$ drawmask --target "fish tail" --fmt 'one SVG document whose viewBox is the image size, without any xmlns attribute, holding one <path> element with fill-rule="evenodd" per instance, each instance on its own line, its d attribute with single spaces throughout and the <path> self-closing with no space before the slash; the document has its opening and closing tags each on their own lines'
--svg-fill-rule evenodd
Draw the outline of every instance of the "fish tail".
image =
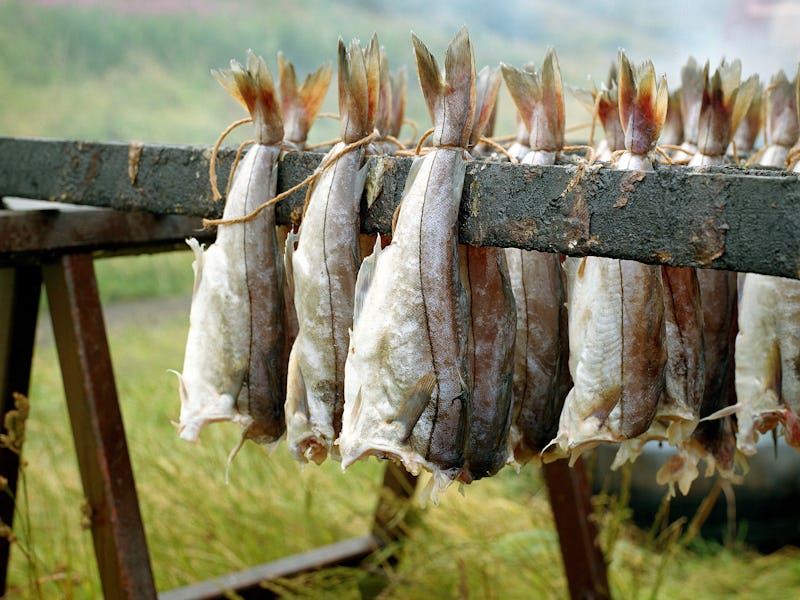
<svg viewBox="0 0 800 600">
<path fill-rule="evenodd" d="M 212 70 L 212 74 L 222 86 L 241 104 L 247 109 L 253 120 L 256 142 L 260 144 L 269 145 L 279 144 L 283 138 L 284 132 L 281 110 L 272 76 L 263 58 L 248 50 L 246 68 L 233 59 L 228 70 Z"/>
<path fill-rule="evenodd" d="M 389 134 L 389 126 L 391 117 L 392 103 L 392 81 L 387 58 L 385 48 L 381 46 L 380 53 L 379 80 L 379 88 L 377 109 L 375 121 L 375 127 L 383 138 Z"/>
<path fill-rule="evenodd" d="M 341 136 L 344 142 L 352 143 L 365 137 L 374 131 L 380 85 L 380 50 L 377 35 L 373 35 L 367 48 L 363 51 L 358 40 L 352 40 L 348 48 L 340 37 L 338 48 L 338 62 L 339 108 L 341 128 Z"/>
<path fill-rule="evenodd" d="M 394 137 L 398 136 L 402 127 L 405 114 L 406 99 L 407 91 L 407 71 L 405 65 L 391 74 L 391 108 L 387 128 L 387 132 Z"/>
<path fill-rule="evenodd" d="M 475 85 L 475 72 L 473 51 L 466 27 L 463 27 L 450 42 L 445 55 L 445 74 L 443 79 L 436 60 L 421 40 L 412 33 L 412 39 L 420 84 L 434 127 L 432 142 L 434 146 L 452 146 L 466 148 L 469 142 L 474 118 L 476 94 Z"/>
<path fill-rule="evenodd" d="M 332 66 L 328 64 L 322 65 L 315 71 L 307 76 L 302 85 L 299 86 L 293 64 L 285 58 L 283 54 L 278 52 L 278 76 L 281 94 L 281 105 L 285 131 L 284 140 L 300 148 L 304 148 L 310 128 L 316 117 L 325 98 L 330 82 L 332 74 Z"/>
<path fill-rule="evenodd" d="M 470 146 L 476 145 L 485 132 L 491 134 L 488 130 L 493 117 L 496 116 L 496 102 L 501 80 L 500 68 L 491 68 L 485 65 L 477 75 L 476 90 L 476 107 L 470 141 Z"/>
<path fill-rule="evenodd" d="M 530 147 L 535 150 L 559 151 L 564 145 L 565 115 L 562 79 L 557 57 L 553 48 L 549 48 L 543 62 L 541 71 L 537 72 L 534 65 L 530 64 L 520 69 L 505 64 L 501 65 L 504 80 L 521 117 L 530 135 Z"/>
<path fill-rule="evenodd" d="M 669 96 L 665 75 L 657 79 L 653 64 L 649 59 L 634 69 L 624 52 L 620 50 L 618 56 L 619 79 L 618 84 L 618 96 L 620 119 L 625 138 L 625 147 L 631 153 L 641 155 L 649 153 L 654 147 L 665 122 Z"/>
</svg>

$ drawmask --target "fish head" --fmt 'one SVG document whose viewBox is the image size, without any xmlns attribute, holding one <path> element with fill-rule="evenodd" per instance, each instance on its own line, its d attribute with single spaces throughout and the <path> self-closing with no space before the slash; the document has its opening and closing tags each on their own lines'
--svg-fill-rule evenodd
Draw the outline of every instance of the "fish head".
<svg viewBox="0 0 800 600">
<path fill-rule="evenodd" d="M 178 425 L 178 433 L 181 438 L 188 441 L 197 441 L 200 432 L 204 426 L 211 422 L 235 419 L 234 400 L 231 394 L 218 392 L 207 382 L 201 378 L 197 377 L 186 376 L 174 370 L 169 371 L 177 376 L 179 383 L 179 393 L 181 404 L 180 417 Z"/>
</svg>

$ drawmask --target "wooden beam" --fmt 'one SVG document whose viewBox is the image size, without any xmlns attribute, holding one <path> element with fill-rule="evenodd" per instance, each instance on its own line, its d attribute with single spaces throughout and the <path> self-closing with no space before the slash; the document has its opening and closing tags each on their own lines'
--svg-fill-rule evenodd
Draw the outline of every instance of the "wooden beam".
<svg viewBox="0 0 800 600">
<path fill-rule="evenodd" d="M 797 175 L 778 169 L 747 170 L 728 168 L 697 170 L 679 166 L 660 166 L 645 174 L 598 167 L 561 166 L 539 167 L 473 160 L 468 166 L 461 204 L 459 237 L 462 243 L 533 249 L 577 255 L 592 254 L 646 262 L 755 272 L 798 278 L 800 266 L 800 182 Z M 165 214 L 220 216 L 223 203 L 212 203 L 208 180 L 209 148 L 199 147 L 142 145 L 0 138 L 0 194 Z M 391 216 L 399 201 L 412 158 L 371 157 L 366 193 L 362 199 L 362 230 L 390 234 Z M 289 152 L 282 157 L 278 178 L 278 190 L 284 190 L 307 177 L 320 162 L 321 153 Z M 299 222 L 305 192 L 299 191 L 278 205 L 278 223 Z M 220 186 L 223 190 L 233 151 L 227 148 L 220 153 Z"/>
<path fill-rule="evenodd" d="M 548 489 L 551 505 L 560 541 L 560 548 L 569 589 L 572 600 L 606 600 L 610 598 L 606 564 L 597 540 L 598 531 L 594 521 L 591 517 L 591 490 L 583 460 L 579 458 L 571 468 L 566 459 L 544 464 L 542 469 Z"/>
<path fill-rule="evenodd" d="M 139 253 L 148 253 L 188 248 L 185 242 L 186 237 L 197 237 L 202 243 L 211 243 L 215 237 L 215 232 L 203 229 L 201 218 L 173 215 L 159 215 L 137 212 L 123 212 L 105 209 L 93 209 L 72 210 L 60 208 L 42 209 L 38 207 L 19 210 L 0 210 L 0 265 L 16 265 L 51 261 L 64 252 L 91 252 L 95 257 Z"/>
</svg>

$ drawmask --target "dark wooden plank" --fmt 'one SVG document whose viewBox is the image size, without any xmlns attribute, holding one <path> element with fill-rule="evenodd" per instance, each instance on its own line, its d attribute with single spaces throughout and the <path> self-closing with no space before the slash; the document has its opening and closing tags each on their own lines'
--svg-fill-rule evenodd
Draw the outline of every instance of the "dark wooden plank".
<svg viewBox="0 0 800 600">
<path fill-rule="evenodd" d="M 43 273 L 82 481 L 88 505 L 96 557 L 105 598 L 152 599 L 156 594 L 117 394 L 91 254 L 64 255 L 56 263 L 43 266 Z"/>
<path fill-rule="evenodd" d="M 568 467 L 568 461 L 564 459 L 543 465 L 543 471 L 560 540 L 560 547 L 571 598 L 575 600 L 602 600 L 610 598 L 606 565 L 603 555 L 597 543 L 597 529 L 591 517 L 591 490 L 583 461 L 579 458 L 573 467 Z"/>
<path fill-rule="evenodd" d="M 15 409 L 14 393 L 28 394 L 41 287 L 41 270 L 37 267 L 21 267 L 0 269 L 0 395 L 0 431 L 8 435 L 5 425 L 7 412 Z M 12 528 L 15 505 L 21 447 L 14 448 L 2 447 L 0 451 L 0 474 L 5 480 L 5 488 L 0 493 L 0 522 Z M 0 542 L 0 596 L 5 596 L 10 545 L 7 538 L 1 537 Z"/>
<path fill-rule="evenodd" d="M 328 545 L 300 554 L 282 558 L 265 564 L 165 592 L 159 593 L 159 600 L 214 600 L 232 597 L 231 592 L 235 592 L 237 598 L 271 598 L 275 595 L 260 585 L 262 581 L 295 575 L 335 565 L 355 566 L 379 547 L 379 540 L 374 536 L 368 535 L 348 539 Z"/>
<path fill-rule="evenodd" d="M 476 161 L 469 164 L 462 198 L 460 242 L 481 245 L 512 246 L 578 255 L 593 254 L 648 262 L 758 272 L 797 278 L 800 265 L 800 182 L 797 175 L 778 169 L 745 170 L 720 168 L 699 171 L 679 166 L 661 166 L 646 174 L 600 168 L 580 169 L 575 166 L 538 167 Z M 212 203 L 207 177 L 209 148 L 145 145 L 141 150 L 135 182 L 129 176 L 132 155 L 128 144 L 0 138 L 0 195 L 11 195 L 158 213 L 219 216 L 223 206 Z M 390 233 L 391 214 L 399 201 L 412 158 L 372 157 L 366 193 L 362 200 L 364 232 Z M 292 152 L 284 155 L 279 172 L 278 190 L 284 190 L 311 174 L 322 155 Z M 278 222 L 299 221 L 304 194 L 300 191 L 278 205 Z M 221 152 L 219 172 L 222 190 L 233 152 L 229 148 Z"/>
<path fill-rule="evenodd" d="M 201 218 L 172 215 L 159 215 L 137 212 L 125 212 L 102 209 L 90 209 L 81 211 L 49 210 L 0 210 L 0 265 L 48 261 L 65 252 L 91 252 L 96 256 L 101 256 L 188 249 L 184 240 L 188 237 L 197 237 L 202 243 L 211 243 L 215 237 L 215 232 L 202 228 Z"/>
</svg>

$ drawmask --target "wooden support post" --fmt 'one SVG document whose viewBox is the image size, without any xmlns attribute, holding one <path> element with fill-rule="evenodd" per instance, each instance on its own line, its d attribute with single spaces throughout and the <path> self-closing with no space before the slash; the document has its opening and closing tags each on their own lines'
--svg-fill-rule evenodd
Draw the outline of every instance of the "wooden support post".
<svg viewBox="0 0 800 600">
<path fill-rule="evenodd" d="M 20 266 L 15 268 L 0 269 L 0 394 L 0 430 L 5 433 L 5 415 L 15 408 L 13 393 L 28 394 L 41 286 L 41 272 L 38 266 Z M 0 476 L 6 480 L 6 488 L 0 492 L 0 519 L 3 525 L 12 527 L 20 457 L 16 452 L 4 447 L 0 449 Z M 0 596 L 5 596 L 10 548 L 7 538 L 0 538 Z"/>
<path fill-rule="evenodd" d="M 155 599 L 156 594 L 118 400 L 91 254 L 62 255 L 55 263 L 44 266 L 43 271 L 67 401 L 83 486 L 91 516 L 91 527 L 99 572 L 105 598 Z"/>
<path fill-rule="evenodd" d="M 549 492 L 550 500 L 560 540 L 560 546 L 571 598 L 575 600 L 600 600 L 610 598 L 605 559 L 597 543 L 597 528 L 591 518 L 591 490 L 583 461 L 579 458 L 571 469 L 568 465 L 568 461 L 564 459 L 543 465 L 543 471 Z"/>
<path fill-rule="evenodd" d="M 417 481 L 417 477 L 409 473 L 402 466 L 390 461 L 386 461 L 387 463 L 380 495 L 376 509 L 372 533 L 381 539 L 384 544 L 397 540 L 402 534 L 402 526 L 409 500 L 413 496 Z"/>
</svg>

